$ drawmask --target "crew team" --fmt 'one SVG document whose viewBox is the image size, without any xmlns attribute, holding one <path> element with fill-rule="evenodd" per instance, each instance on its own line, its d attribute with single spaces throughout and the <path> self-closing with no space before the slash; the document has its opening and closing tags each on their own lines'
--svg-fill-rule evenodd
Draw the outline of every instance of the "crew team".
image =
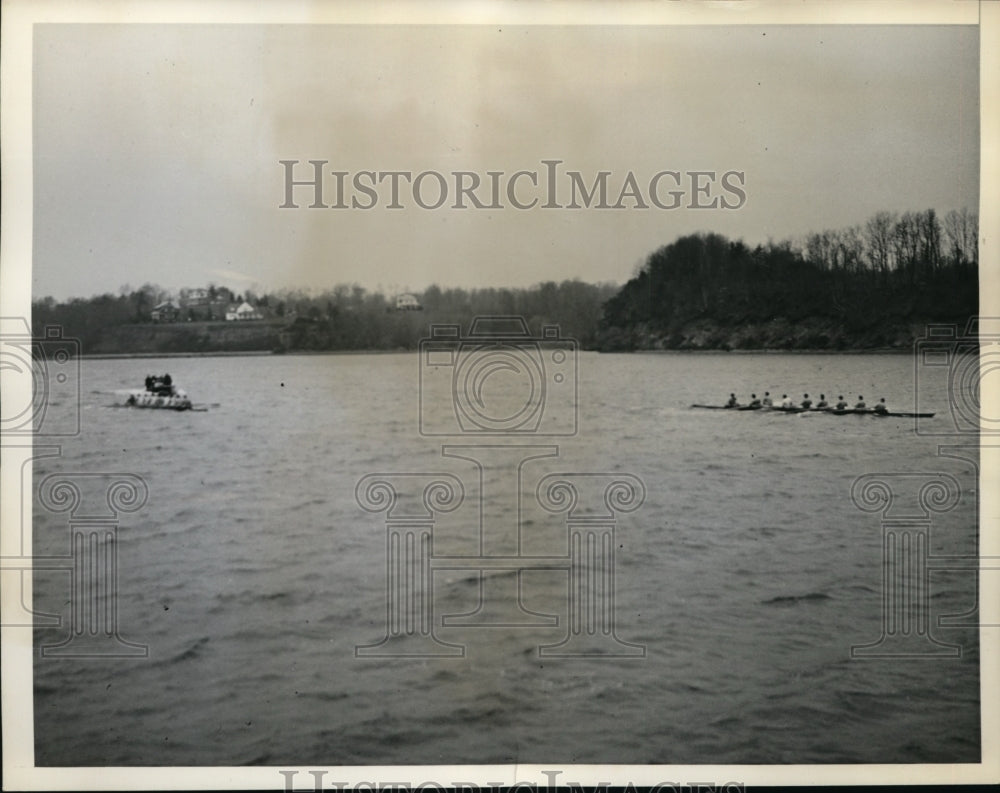
<svg viewBox="0 0 1000 793">
<path fill-rule="evenodd" d="M 808 394 L 804 394 L 803 400 L 797 406 L 788 395 L 783 395 L 778 407 L 779 409 L 832 410 L 842 411 L 847 410 L 854 410 L 861 411 L 868 410 L 863 396 L 859 395 L 858 400 L 852 409 L 842 395 L 838 397 L 838 401 L 833 407 L 829 404 L 824 394 L 821 394 L 819 400 L 814 404 Z M 744 407 L 755 408 L 775 407 L 769 392 L 765 392 L 763 398 L 758 398 L 756 394 L 751 394 L 751 401 Z M 871 410 L 876 413 L 883 414 L 888 413 L 888 406 L 884 397 Z M 733 393 L 725 404 L 725 408 L 733 408 L 742 407 Z"/>
</svg>

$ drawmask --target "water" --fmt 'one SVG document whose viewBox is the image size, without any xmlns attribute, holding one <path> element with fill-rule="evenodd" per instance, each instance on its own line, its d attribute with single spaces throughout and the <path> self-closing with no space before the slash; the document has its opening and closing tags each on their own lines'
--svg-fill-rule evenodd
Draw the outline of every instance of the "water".
<svg viewBox="0 0 1000 793">
<path fill-rule="evenodd" d="M 547 471 L 634 474 L 646 486 L 645 504 L 617 521 L 615 631 L 624 644 L 645 645 L 645 657 L 540 658 L 537 648 L 566 636 L 567 570 L 528 570 L 520 580 L 524 607 L 559 617 L 558 627 L 436 627 L 440 640 L 465 646 L 465 658 L 356 658 L 355 647 L 377 643 L 386 633 L 386 537 L 383 514 L 364 512 L 354 498 L 357 481 L 372 472 L 450 472 L 464 481 L 465 502 L 435 527 L 435 554 L 476 554 L 480 495 L 487 544 L 518 541 L 511 471 L 486 471 L 481 491 L 473 463 L 441 454 L 441 443 L 475 443 L 477 439 L 421 437 L 416 354 L 84 361 L 82 435 L 63 444 L 62 456 L 36 461 L 35 485 L 51 473 L 114 472 L 138 475 L 148 485 L 148 502 L 137 512 L 120 516 L 118 627 L 123 639 L 149 646 L 149 658 L 35 659 L 35 736 L 37 765 L 144 765 L 520 763 L 841 763 L 974 762 L 979 760 L 979 651 L 975 629 L 937 626 L 938 616 L 968 612 L 976 600 L 970 573 L 933 571 L 928 605 L 935 639 L 962 647 L 959 658 L 851 659 L 851 646 L 875 642 L 882 633 L 882 545 L 880 515 L 861 512 L 850 500 L 852 483 L 862 473 L 943 472 L 957 477 L 963 492 L 956 507 L 933 518 L 931 552 L 951 556 L 975 553 L 975 463 L 937 455 L 937 439 L 915 434 L 913 420 L 691 411 L 690 402 L 722 402 L 730 391 L 865 396 L 904 411 L 914 406 L 913 364 L 909 356 L 580 354 L 578 435 L 566 438 L 520 438 L 521 444 L 558 444 L 558 455 L 524 464 L 521 553 L 543 555 L 565 552 L 563 519 L 536 509 L 534 483 Z M 109 408 L 109 392 L 166 371 L 209 411 L 180 413 Z M 481 581 L 473 569 L 441 569 L 434 571 L 434 619 L 475 610 Z M 66 554 L 69 521 L 36 505 L 35 554 Z M 38 571 L 35 606 L 69 617 L 69 577 L 65 571 Z M 945 384 L 921 381 L 920 403 L 947 413 Z M 502 570 L 487 575 L 488 591 L 514 592 L 515 573 Z M 36 644 L 58 643 L 66 630 L 36 629 Z M 423 406 L 430 426 L 450 419 L 435 403 Z"/>
</svg>

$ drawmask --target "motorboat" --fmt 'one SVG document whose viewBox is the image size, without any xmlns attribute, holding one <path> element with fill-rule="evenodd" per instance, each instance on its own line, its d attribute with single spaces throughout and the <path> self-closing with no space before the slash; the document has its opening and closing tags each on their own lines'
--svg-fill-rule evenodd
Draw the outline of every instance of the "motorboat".
<svg viewBox="0 0 1000 793">
<path fill-rule="evenodd" d="M 142 389 L 115 390 L 116 405 L 129 407 L 176 410 L 180 411 L 192 409 L 193 405 L 186 392 L 181 388 L 173 384 L 168 375 L 164 378 L 147 378 L 146 387 Z"/>
</svg>

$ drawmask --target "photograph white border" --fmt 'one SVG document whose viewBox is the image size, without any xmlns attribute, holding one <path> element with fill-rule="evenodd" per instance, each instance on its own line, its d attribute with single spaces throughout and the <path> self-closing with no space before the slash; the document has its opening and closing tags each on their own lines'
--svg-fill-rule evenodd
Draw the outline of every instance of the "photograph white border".
<svg viewBox="0 0 1000 793">
<path fill-rule="evenodd" d="M 499 23 L 537 25 L 668 24 L 672 25 L 797 24 L 976 24 L 980 25 L 981 156 L 980 241 L 980 314 L 994 316 L 999 309 L 996 240 L 1000 239 L 1000 119 L 997 113 L 1000 78 L 1000 3 L 969 0 L 887 1 L 801 0 L 753 2 L 681 3 L 561 1 L 535 4 L 506 2 L 311 2 L 262 0 L 156 1 L 76 0 L 59 2 L 4 0 L 0 47 L 0 138 L 2 205 L 0 241 L 0 317 L 31 316 L 32 203 L 32 27 L 41 23 L 414 24 L 444 24 L 457 26 Z M 978 764 L 646 766 L 559 765 L 358 767 L 35 768 L 32 685 L 32 629 L 4 627 L 0 635 L 2 684 L 3 776 L 5 790 L 177 789 L 280 789 L 284 781 L 278 770 L 299 771 L 297 786 L 312 787 L 311 771 L 326 770 L 325 785 L 408 781 L 415 787 L 423 782 L 546 785 L 546 771 L 561 770 L 558 782 L 647 786 L 698 781 L 739 782 L 747 785 L 987 783 L 1000 781 L 1000 726 L 995 709 L 1000 700 L 1000 629 L 982 628 L 980 637 L 981 653 L 982 762 Z M 981 555 L 1000 557 L 997 452 L 982 448 Z M 4 535 L 20 523 L 19 485 L 11 479 L 19 473 L 0 461 L 0 518 Z M 982 575 L 980 611 L 982 623 L 1000 624 L 1000 576 Z M 0 403 L 22 403 L 31 383 L 5 375 L 0 383 Z M 6 613 L 17 592 L 4 585 L 1 608 Z M 983 400 L 996 400 L 998 394 L 983 392 Z M 29 529 L 31 504 L 24 504 Z"/>
</svg>

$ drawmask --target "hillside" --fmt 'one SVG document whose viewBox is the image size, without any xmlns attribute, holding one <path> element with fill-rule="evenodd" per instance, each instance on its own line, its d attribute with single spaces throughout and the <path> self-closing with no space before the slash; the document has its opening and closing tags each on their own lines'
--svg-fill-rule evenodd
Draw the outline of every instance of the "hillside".
<svg viewBox="0 0 1000 793">
<path fill-rule="evenodd" d="M 854 229 L 848 234 L 826 233 L 826 249 L 811 239 L 802 252 L 787 244 L 750 247 L 715 234 L 685 236 L 651 254 L 639 272 L 605 306 L 596 346 L 605 351 L 648 349 L 795 349 L 850 350 L 910 347 L 928 323 L 955 322 L 964 326 L 969 317 L 978 313 L 978 265 L 974 247 L 945 246 L 933 212 L 914 216 L 927 226 L 913 225 L 911 236 L 890 225 L 882 257 L 875 240 Z"/>
</svg>

